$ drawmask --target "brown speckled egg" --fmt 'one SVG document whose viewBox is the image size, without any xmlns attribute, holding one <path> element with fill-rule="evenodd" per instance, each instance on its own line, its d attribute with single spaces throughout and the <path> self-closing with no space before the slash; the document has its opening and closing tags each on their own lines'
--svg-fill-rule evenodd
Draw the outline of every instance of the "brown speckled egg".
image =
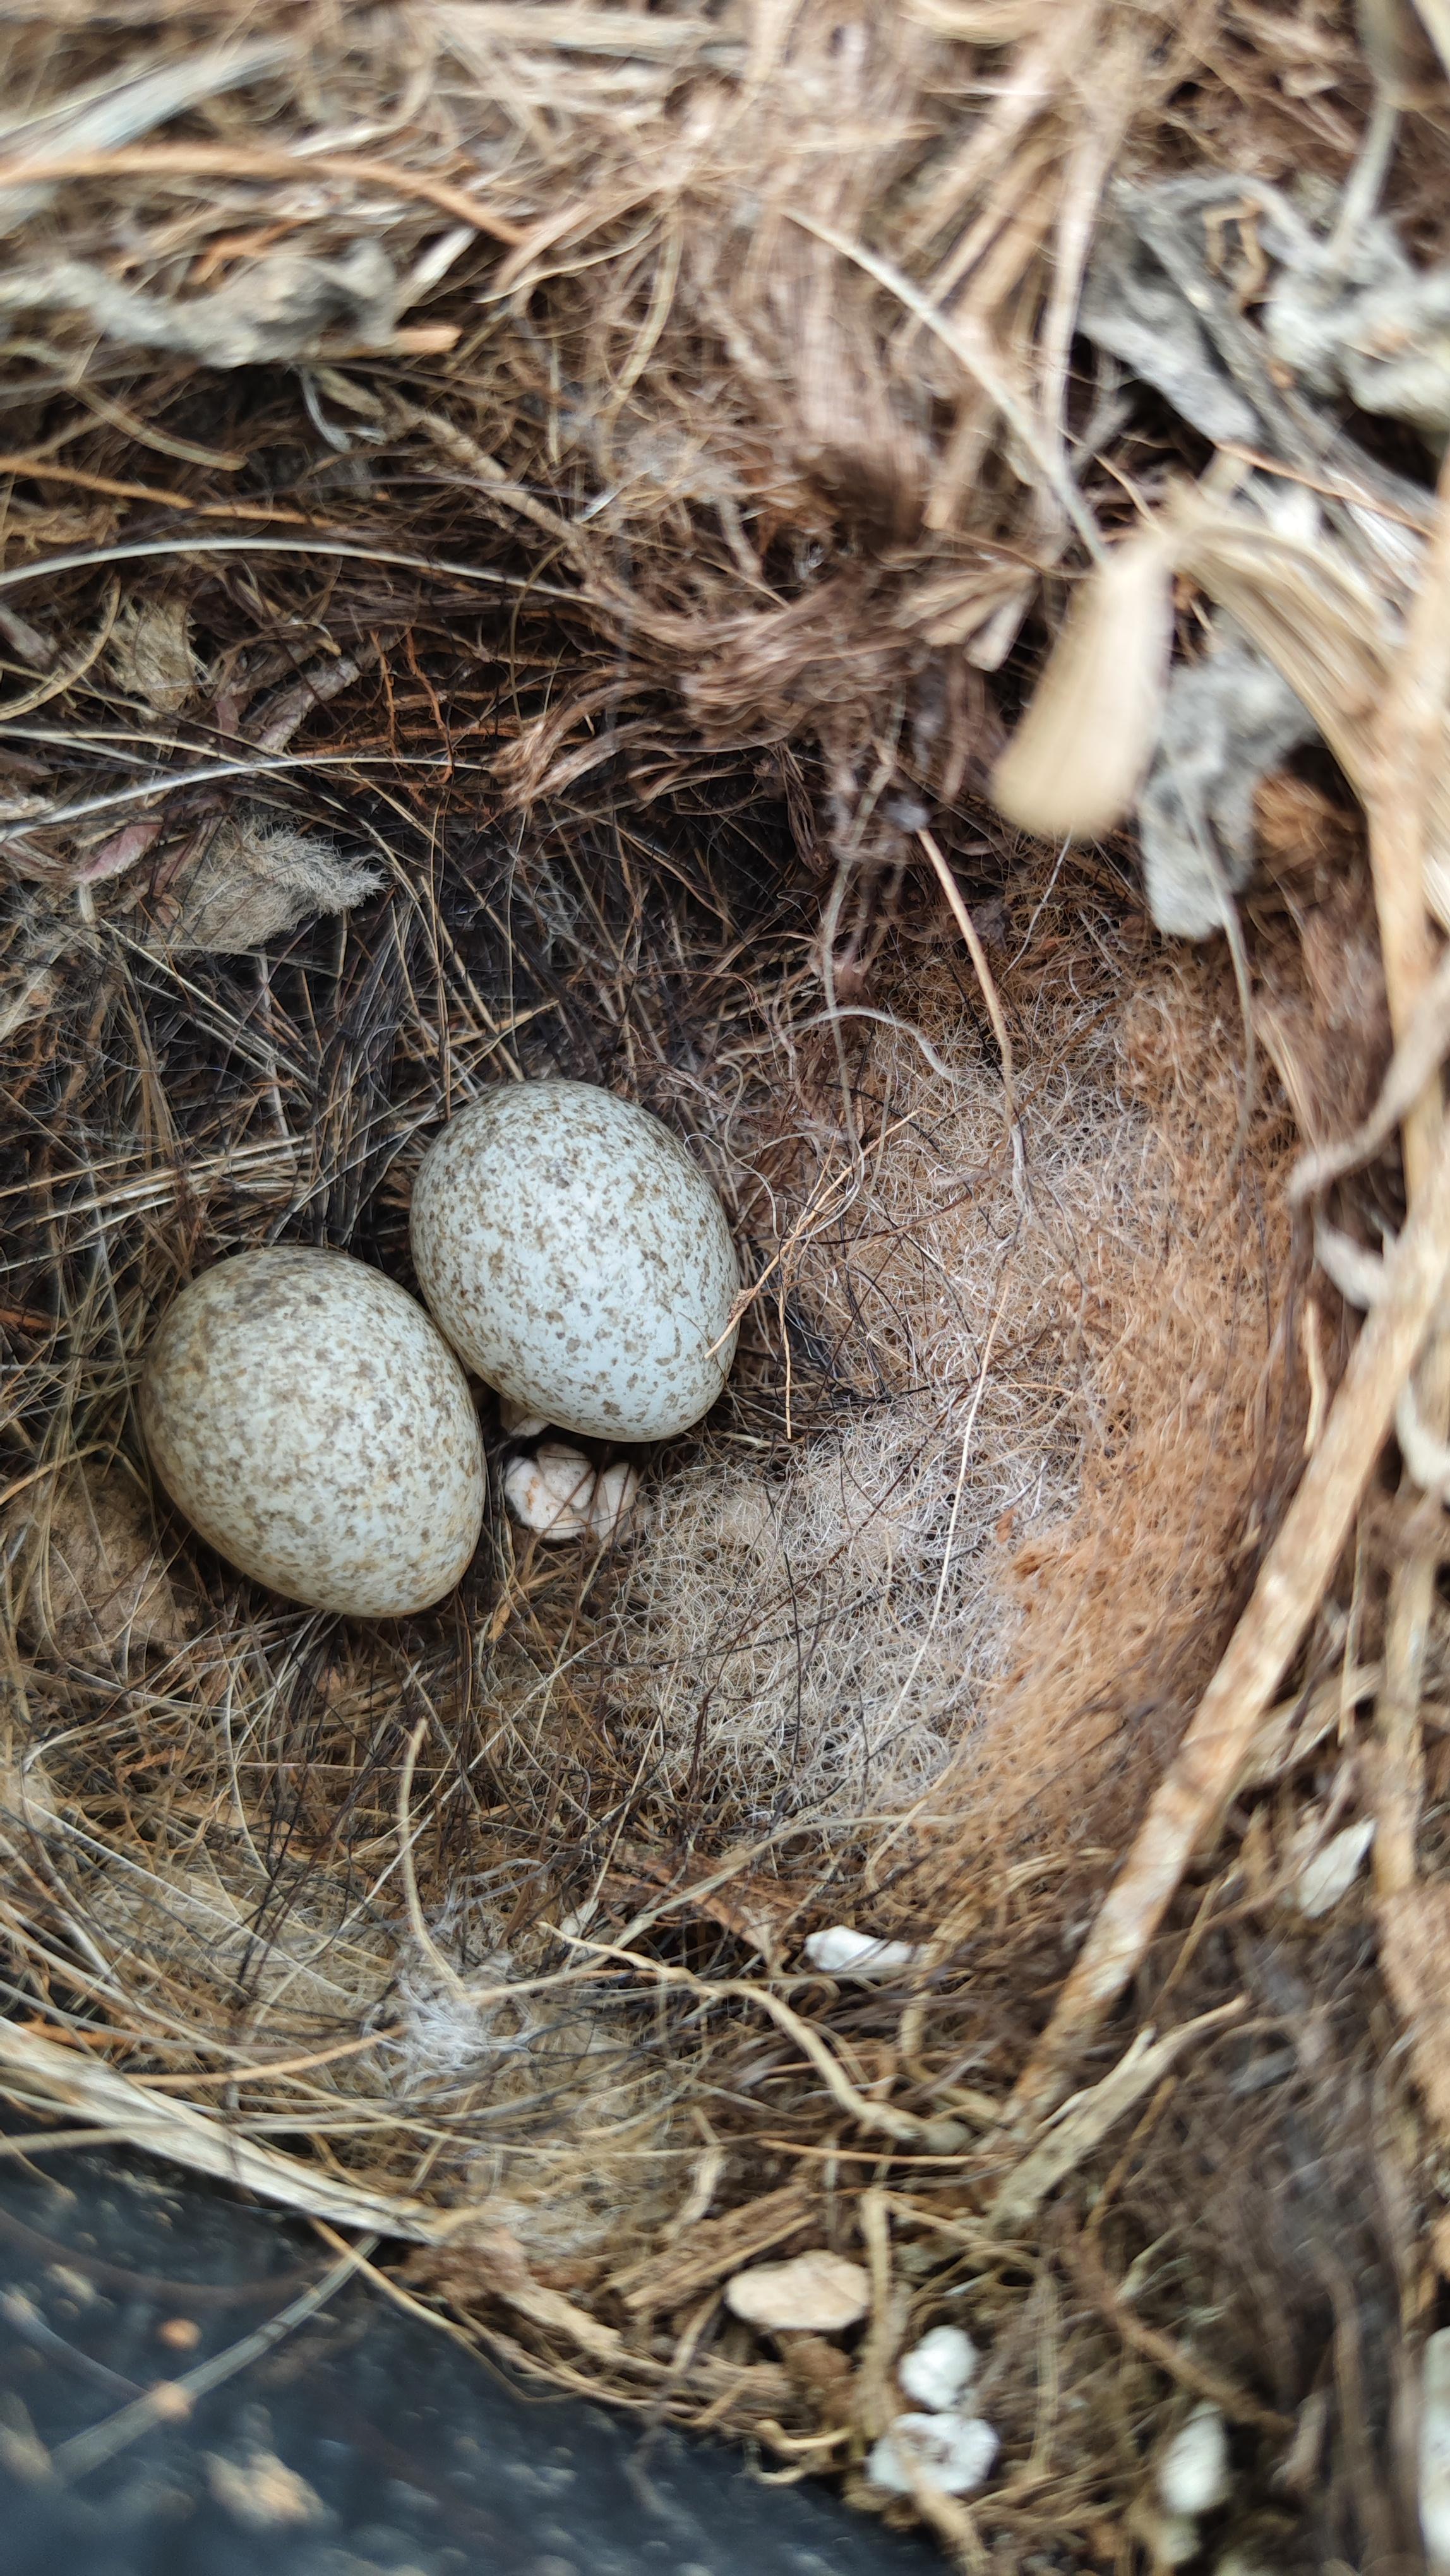
<svg viewBox="0 0 1450 2576">
<path fill-rule="evenodd" d="M 277 1247 L 227 1259 L 192 1282 L 166 1311 L 147 1354 L 140 1390 L 140 1424 L 154 1468 L 175 1503 L 217 1551 L 248 1575 L 309 1606 L 360 1617 L 388 1617 L 425 1609 L 453 1587 L 478 1545 L 484 1498 L 483 1448 L 468 1381 L 424 1309 L 396 1283 L 342 1253 Z"/>
<path fill-rule="evenodd" d="M 497 1085 L 456 1117 L 430 1147 L 419 1173 L 412 1211 L 412 1249 L 421 1288 L 444 1334 L 484 1380 L 513 1404 L 563 1429 L 594 1437 L 641 1441 L 671 1436 L 699 1420 L 722 1391 L 737 1339 L 730 1318 L 740 1279 L 729 1228 L 715 1193 L 673 1134 L 651 1114 L 590 1084 L 552 1080 Z"/>
</svg>

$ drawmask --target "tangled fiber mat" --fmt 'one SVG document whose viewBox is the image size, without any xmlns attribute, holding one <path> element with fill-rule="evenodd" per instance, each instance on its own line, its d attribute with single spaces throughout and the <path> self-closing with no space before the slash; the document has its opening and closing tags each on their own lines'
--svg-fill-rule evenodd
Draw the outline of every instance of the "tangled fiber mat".
<svg viewBox="0 0 1450 2576">
<path fill-rule="evenodd" d="M 1450 1043 L 1450 515 L 1435 486 L 1450 427 L 1444 5 L 852 0 L 425 0 L 375 11 L 21 0 L 1 14 L 0 1039 L 6 1054 L 0 2076 L 17 2153 L 116 2138 L 311 2217 L 325 2286 L 352 2270 L 540 2382 L 746 2440 L 767 2476 L 838 2475 L 863 2511 L 927 2523 L 969 2569 L 1450 2565 L 1441 2207 L 1450 2119 L 1450 1623 L 1441 1572 L 1450 1469 L 1450 1165 L 1438 1071 Z M 748 1283 L 733 1381 L 703 1426 L 654 1454 L 617 1546 L 549 1545 L 503 1505 L 518 1442 L 482 1389 L 492 1496 L 478 1559 L 438 1612 L 371 1628 L 288 1607 L 210 1555 L 149 1482 L 133 1394 L 153 1321 L 186 1278 L 247 1245 L 339 1246 L 407 1283 L 411 1179 L 438 1124 L 487 1084 L 564 1072 L 645 1103 L 685 1138 L 727 1205 Z M 827 2254 L 851 2314 L 772 2313 L 753 2267 Z M 970 2392 L 925 2388 L 922 2339 L 949 2326 L 977 2347 Z M 93 2439 L 89 2462 L 186 2400 L 183 2374 Z M 5 2456 L 50 2473 L 18 2421 Z"/>
</svg>

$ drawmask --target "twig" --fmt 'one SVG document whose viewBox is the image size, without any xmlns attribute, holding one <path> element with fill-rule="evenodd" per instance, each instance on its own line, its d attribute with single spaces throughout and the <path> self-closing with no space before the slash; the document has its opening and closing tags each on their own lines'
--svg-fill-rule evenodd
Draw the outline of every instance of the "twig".
<svg viewBox="0 0 1450 2576">
<path fill-rule="evenodd" d="M 402 2311 L 444 2334 L 477 2362 L 482 2360 L 477 2341 L 452 2318 L 413 2295 L 399 2282 L 365 2256 L 366 2239 L 361 2247 L 352 2249 L 352 2259 L 357 2272 Z M 324 2221 L 314 2216 L 311 2223 L 316 2233 L 337 2253 L 346 2251 L 345 2241 Z"/>
<path fill-rule="evenodd" d="M 1440 1297 L 1450 1256 L 1450 1134 L 1441 1131 L 1416 1204 L 1384 1266 L 1383 1295 L 1361 1329 L 1323 1432 L 1235 1632 L 1099 1914 L 1009 2105 L 1009 2119 L 1039 2117 L 1067 2091 L 1069 2062 L 1136 1972 L 1209 1819 L 1232 1790 L 1270 1699 L 1318 1607 L 1392 1423 L 1395 1406 Z"/>
<path fill-rule="evenodd" d="M 1063 2243 L 1065 2255 L 1082 2288 L 1126 2344 L 1153 2362 L 1177 2384 L 1218 2407 L 1229 2420 L 1286 2438 L 1295 2430 L 1294 2419 L 1282 2415 L 1243 2393 L 1234 2382 L 1189 2354 L 1169 2336 L 1136 2317 L 1113 2285 L 1096 2245 L 1063 2218 Z"/>
<path fill-rule="evenodd" d="M 357 540 L 340 540 L 324 527 L 296 537 L 276 537 L 264 532 L 231 535 L 203 533 L 129 540 L 116 544 L 69 550 L 6 567 L 0 574 L 0 592 L 69 572 L 123 562 L 230 552 L 316 555 L 411 570 L 437 577 L 482 584 L 567 602 L 577 602 L 577 592 L 496 568 L 426 557 Z"/>
<path fill-rule="evenodd" d="M 413 1845 L 423 1827 L 412 1828 L 410 1816 L 411 1787 L 417 1758 L 427 1732 L 428 1718 L 418 1719 L 408 1741 L 400 1771 L 397 1802 L 399 1852 L 406 1911 L 414 1939 L 443 1984 L 460 2000 L 471 2001 L 465 1981 L 433 1940 L 422 1909 L 413 1859 Z"/>
<path fill-rule="evenodd" d="M 837 2105 L 859 2126 L 906 2142 L 938 2140 L 947 2148 L 961 2141 L 957 2123 L 926 2120 L 888 2103 L 873 2101 L 856 2090 L 820 2034 L 803 2021 L 784 2000 L 764 1987 L 745 1980 L 705 1981 L 687 1970 L 642 1957 L 617 1945 L 590 1940 L 581 1935 L 561 1932 L 558 1936 L 586 1952 L 619 1959 L 663 1984 L 680 1986 L 708 2001 L 740 1999 L 759 2006 L 795 2043 L 820 2074 Z"/>
<path fill-rule="evenodd" d="M 0 454 L 0 473 L 87 490 L 109 497 L 138 500 L 204 517 L 259 520 L 307 526 L 307 514 L 272 501 L 256 504 L 235 501 L 205 502 L 165 487 L 128 481 L 36 459 L 22 454 Z"/>
<path fill-rule="evenodd" d="M 492 214 L 461 189 L 373 157 L 182 143 L 133 146 L 107 151 L 65 152 L 0 163 L 0 192 L 68 179 L 150 176 L 292 179 L 304 184 L 331 177 L 351 179 L 383 188 L 401 197 L 429 203 L 461 223 L 514 247 L 527 238 L 519 228 Z"/>
<path fill-rule="evenodd" d="M 86 2109 L 113 2135 L 138 2149 L 215 2177 L 312 2218 L 365 2229 L 371 2244 L 388 2236 L 456 2253 L 460 2261 L 476 2267 L 478 2284 L 545 2329 L 560 2332 L 598 2359 L 615 2360 L 620 2351 L 620 2334 L 529 2274 L 524 2252 L 499 2218 L 518 2214 L 512 2201 L 501 2211 L 486 2197 L 447 2209 L 365 2187 L 239 2135 L 184 2104 L 160 2100 L 105 2064 L 76 2061 L 76 2054 L 0 2020 L 0 2061 L 31 2080 L 14 2088 L 18 2097 Z"/>
<path fill-rule="evenodd" d="M 1015 1069 L 1010 1034 L 982 943 L 954 876 L 933 834 L 923 827 L 917 836 L 936 874 L 970 956 L 999 1047 L 1007 1117 L 1015 1154 L 1018 1123 L 1015 1095 Z"/>
<path fill-rule="evenodd" d="M 795 207 L 786 208 L 789 219 L 863 271 L 894 296 L 957 358 L 967 375 L 995 405 L 1061 505 L 1091 557 L 1100 559 L 1105 551 L 1096 523 L 1030 401 L 1011 383 L 984 329 L 974 316 L 951 315 L 937 307 L 893 263 L 846 236 L 824 220 Z"/>
<path fill-rule="evenodd" d="M 237 2133 L 188 2105 L 163 2098 L 110 2067 L 0 2019 L 0 2066 L 21 2080 L 13 2089 L 19 2098 L 86 2113 L 138 2149 L 251 2191 L 266 2201 L 372 2232 L 436 2243 L 456 2230 L 446 2213 L 410 2199 L 367 2189 Z M 467 2214 L 486 2221 L 490 2213 L 482 2204 Z"/>
<path fill-rule="evenodd" d="M 50 2454 L 50 2472 L 61 2479 L 78 2477 L 101 2465 L 160 2424 L 189 2416 L 195 2401 L 267 2353 L 290 2333 L 321 2310 L 372 2251 L 377 2239 L 368 2236 L 357 2249 L 349 2247 L 323 2278 L 251 2334 L 179 2379 L 164 2381 L 91 2429 L 66 2441 Z"/>
<path fill-rule="evenodd" d="M 1003 2181 L 984 2214 L 993 2232 L 999 2235 L 1019 2232 L 1059 2183 L 1082 2162 L 1143 2095 L 1153 2089 L 1187 2049 L 1206 2036 L 1232 2025 L 1246 2009 L 1242 1996 L 1156 2038 L 1150 2028 L 1139 2032 L 1119 2061 L 1100 2082 L 1067 2103 L 1044 2137 Z"/>
</svg>

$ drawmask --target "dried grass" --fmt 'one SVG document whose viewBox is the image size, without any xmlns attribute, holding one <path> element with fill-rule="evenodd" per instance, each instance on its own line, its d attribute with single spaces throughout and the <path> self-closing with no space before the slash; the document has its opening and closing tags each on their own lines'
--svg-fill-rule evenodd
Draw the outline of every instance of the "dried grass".
<svg viewBox="0 0 1450 2576">
<path fill-rule="evenodd" d="M 1322 1457 L 1353 1336 L 1285 1189 L 1296 1138 L 1335 1148 L 1333 1221 L 1371 1247 L 1405 1215 L 1388 1114 L 1356 1144 L 1396 1038 L 1422 1271 L 1436 1109 L 1409 1107 L 1444 1037 L 1415 1018 L 1439 848 L 1443 677 L 1415 590 L 1434 516 L 1422 457 L 1358 444 L 1269 368 L 1252 264 L 1391 137 L 1347 28 L 1333 17 L 918 0 L 899 10 L 606 8 L 440 0 L 396 18 L 202 7 L 102 14 L 80 1 L 6 19 L 0 217 L 7 230 L 0 826 L 13 873 L 0 939 L 11 1346 L 0 1891 L 8 1964 L 0 2075 L 35 2151 L 116 2135 L 412 2253 L 378 2277 L 528 2372 L 762 2442 L 791 2475 L 838 2469 L 865 2510 L 927 2517 L 965 2565 L 1087 2564 L 1149 2548 L 1153 2458 L 1197 2401 L 1233 2422 L 1238 2563 L 1315 2566 L 1409 2547 L 1403 2382 L 1434 2285 L 1419 2226 L 1432 2184 L 1356 1890 L 1318 1927 L 1291 1904 L 1306 1845 L 1362 1806 L 1411 1873 L 1386 1885 L 1387 1965 L 1431 2115 L 1438 2100 L 1416 1889 L 1443 1868 L 1445 1636 L 1435 1529 L 1355 1451 L 1359 1516 L 1343 1561 L 1301 1576 L 1302 1643 L 1238 1773 L 1204 1772 L 1188 1847 L 1133 1912 L 1108 2036 L 1093 1952 L 1068 1987 L 1073 2103 L 1015 2131 L 1067 1967 L 1243 1611 L 1275 1574 L 1306 1452 Z M 453 1604 L 398 1627 L 345 1628 L 261 1596 L 148 1504 L 130 1394 L 155 1312 L 207 1260 L 276 1238 L 341 1245 L 405 1278 L 409 1181 L 426 1134 L 484 1082 L 557 1069 L 611 1084 L 667 1116 L 720 1185 L 756 1287 L 729 1396 L 699 1435 L 646 1463 L 646 1508 L 618 1553 L 539 1548 L 498 1507 L 509 1441 L 487 1407 L 495 1490 L 482 1552 Z M 1122 857 L 1024 849 L 985 796 L 1043 643 L 1068 626 L 1046 779 L 1051 684 L 996 774 L 1024 818 L 1105 825 L 1134 791 L 1166 675 L 1170 560 L 1181 655 L 1215 601 L 1301 695 L 1343 768 L 1262 783 L 1256 884 L 1224 959 L 1156 944 Z M 893 2361 L 921 2328 L 966 2314 L 989 2355 L 978 2401 L 1004 2444 L 986 2497 L 886 2502 L 859 2466 L 897 2406 Z M 830 2245 L 870 2270 L 874 2307 L 858 2347 L 755 2337 L 719 2300 L 740 2261 Z M 1128 610 L 1138 725 L 1068 667 L 1146 512 L 1153 597 Z M 1425 70 L 1385 179 L 1396 239 L 1437 257 L 1444 97 Z M 921 1950 L 897 1983 L 833 1984 L 801 1942 L 841 1919 Z M 1147 285 L 1156 357 L 1125 394 L 1104 301 Z M 1297 478 L 1326 510 L 1290 528 L 1264 488 Z M 1385 769 L 1385 689 L 1421 799 Z"/>
</svg>

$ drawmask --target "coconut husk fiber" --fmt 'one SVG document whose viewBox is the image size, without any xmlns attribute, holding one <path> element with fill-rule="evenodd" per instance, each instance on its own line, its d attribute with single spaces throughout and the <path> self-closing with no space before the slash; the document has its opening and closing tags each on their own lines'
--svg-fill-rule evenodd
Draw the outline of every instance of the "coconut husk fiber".
<svg viewBox="0 0 1450 2576">
<path fill-rule="evenodd" d="M 1447 594 L 1443 18 L 1437 8 L 900 7 L 427 0 L 402 12 L 60 6 L 4 13 L 0 632 L 7 1377 L 0 1840 L 8 2144 L 62 2176 L 69 2142 L 115 2138 L 310 2217 L 320 2249 L 538 2382 L 742 2440 L 775 2477 L 823 2476 L 968 2567 L 1418 2565 L 1438 2439 L 1420 2371 L 1442 2293 L 1450 1369 L 1437 1315 L 1447 1256 Z M 343 1248 L 407 1284 L 411 1181 L 429 1137 L 485 1084 L 568 1073 L 664 1117 L 721 1192 L 749 1286 L 731 1386 L 703 1426 L 652 1454 L 619 1544 L 547 1544 L 504 1505 L 520 1442 L 482 1388 L 491 1503 L 476 1563 L 438 1612 L 372 1627 L 305 1612 L 244 1581 L 178 1520 L 149 1476 L 133 1403 L 146 1341 L 171 1295 L 216 1258 L 276 1241 Z M 896 2366 L 938 2324 L 968 2328 L 995 2456 L 970 2490 L 880 2468 L 909 2392 Z M 852 2325 L 773 2330 L 734 2276 L 806 2253 L 845 2257 L 863 2285 Z"/>
</svg>

